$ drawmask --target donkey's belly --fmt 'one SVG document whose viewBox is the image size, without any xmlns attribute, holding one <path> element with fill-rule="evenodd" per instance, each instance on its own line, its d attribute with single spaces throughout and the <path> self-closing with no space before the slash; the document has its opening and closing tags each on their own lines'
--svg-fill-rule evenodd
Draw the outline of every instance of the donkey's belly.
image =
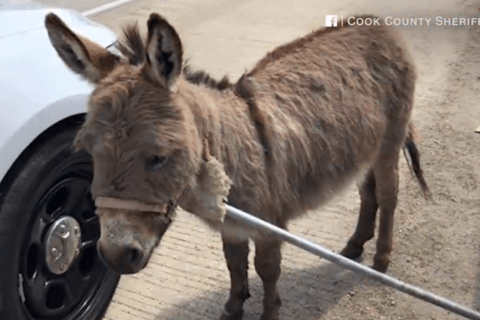
<svg viewBox="0 0 480 320">
<path fill-rule="evenodd" d="M 334 127 L 332 123 L 329 131 L 318 127 L 316 133 L 309 136 L 314 157 L 310 163 L 311 170 L 305 174 L 302 180 L 297 187 L 302 203 L 312 209 L 327 202 L 332 196 L 338 193 L 355 181 L 363 178 L 375 161 L 384 135 L 384 123 L 381 114 L 371 112 L 352 124 Z"/>
</svg>

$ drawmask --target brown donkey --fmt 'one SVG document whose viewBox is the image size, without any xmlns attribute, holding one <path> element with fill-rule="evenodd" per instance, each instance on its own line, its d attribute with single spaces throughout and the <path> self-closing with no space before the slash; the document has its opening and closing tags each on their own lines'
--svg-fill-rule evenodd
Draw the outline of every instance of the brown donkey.
<svg viewBox="0 0 480 320">
<path fill-rule="evenodd" d="M 386 272 L 390 260 L 394 211 L 397 204 L 399 155 L 403 147 L 409 152 L 414 171 L 426 196 L 430 192 L 423 178 L 410 124 L 416 75 L 412 61 L 398 33 L 388 26 L 349 26 L 321 29 L 272 51 L 236 83 L 230 83 L 226 78 L 218 82 L 202 72 L 195 72 L 184 66 L 182 44 L 176 31 L 162 16 L 153 13 L 148 22 L 148 36 L 144 43 L 135 24 L 125 30 L 126 41 L 120 45 L 121 57 L 74 33 L 53 13 L 45 18 L 51 43 L 68 67 L 96 86 L 89 101 L 87 118 L 75 141 L 76 150 L 84 149 L 93 157 L 94 175 L 91 191 L 94 198 L 113 201 L 96 208 L 101 224 L 101 237 L 98 243 L 98 253 L 109 267 L 125 274 L 138 272 L 145 267 L 154 249 L 169 226 L 177 204 L 200 217 L 221 232 L 224 252 L 231 278 L 231 292 L 221 319 L 241 319 L 243 312 L 243 303 L 249 296 L 247 276 L 250 237 L 255 243 L 255 268 L 264 283 L 263 320 L 279 319 L 280 296 L 276 286 L 281 270 L 281 242 L 242 226 L 226 216 L 222 224 L 211 221 L 199 207 L 202 200 L 195 196 L 202 183 L 202 168 L 209 157 L 218 160 L 233 183 L 228 198 L 229 204 L 285 229 L 288 221 L 319 207 L 357 178 L 363 178 L 360 188 L 361 204 L 357 228 L 341 254 L 354 259 L 362 254 L 364 243 L 374 236 L 376 212 L 380 209 L 379 233 L 373 268 Z"/>
</svg>

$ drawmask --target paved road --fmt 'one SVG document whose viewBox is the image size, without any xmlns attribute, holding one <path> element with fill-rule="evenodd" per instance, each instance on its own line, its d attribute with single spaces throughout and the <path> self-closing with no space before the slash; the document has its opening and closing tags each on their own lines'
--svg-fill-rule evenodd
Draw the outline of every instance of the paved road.
<svg viewBox="0 0 480 320">
<path fill-rule="evenodd" d="M 237 78 L 268 51 L 281 44 L 325 24 L 325 14 L 375 13 L 385 15 L 454 15 L 461 12 L 470 15 L 474 0 L 450 0 L 428 1 L 406 0 L 399 2 L 368 0 L 359 1 L 295 0 L 139 0 L 93 18 L 119 32 L 123 24 L 137 19 L 143 32 L 149 15 L 153 11 L 161 13 L 177 28 L 192 64 L 207 70 L 217 77 L 229 74 L 231 78 Z M 181 211 L 175 224 L 167 233 L 147 269 L 136 275 L 123 277 L 105 320 L 172 320 L 217 319 L 228 294 L 229 279 L 221 248 L 219 236 L 211 232 L 193 216 Z M 419 197 L 417 187 L 412 180 L 402 158 L 400 207 L 396 215 L 395 244 L 391 273 L 407 281 L 423 284 L 428 288 L 465 304 L 469 304 L 478 299 L 476 274 L 478 249 L 478 242 L 447 253 L 428 249 L 430 244 L 435 248 L 440 244 L 445 248 L 458 240 L 456 234 L 467 234 L 479 219 L 460 225 L 462 217 L 450 220 L 454 211 L 470 209 L 471 202 L 459 200 L 468 195 L 467 191 L 461 190 L 448 197 L 443 190 L 442 207 L 427 206 Z M 286 245 L 284 251 L 283 271 L 280 284 L 283 300 L 282 319 L 301 320 L 328 319 L 458 319 L 438 309 L 392 291 L 360 281 L 357 277 L 317 258 Z M 418 107 L 414 115 L 434 143 L 435 150 L 444 150 L 460 144 L 433 139 L 449 130 L 427 131 L 448 107 L 441 91 L 451 86 L 447 81 L 455 64 L 460 58 L 470 36 L 466 28 L 451 28 L 442 33 L 432 28 L 402 28 L 403 32 L 409 40 L 418 63 L 420 76 L 416 99 Z M 353 186 L 340 198 L 321 210 L 290 224 L 290 230 L 334 250 L 341 249 L 353 230 L 357 219 L 358 197 Z M 262 289 L 254 268 L 250 268 L 252 298 L 246 304 L 245 320 L 258 319 L 261 308 Z M 431 178 L 443 169 L 434 170 L 433 165 L 438 162 L 436 153 L 425 147 L 427 168 Z M 479 97 L 471 103 L 470 116 L 459 121 L 463 127 L 476 127 L 480 114 L 472 108 Z M 91 0 L 83 2 L 71 1 L 61 3 L 79 10 L 87 10 L 104 2 Z M 443 173 L 443 180 L 436 181 L 439 191 L 460 178 Z M 371 264 L 374 241 L 367 245 L 365 255 L 366 263 Z M 450 238 L 443 236 L 455 227 L 456 233 L 452 233 Z M 471 63 L 469 71 L 475 73 L 475 66 Z M 470 160 L 469 168 L 479 168 Z M 52 5 L 61 1 L 45 0 Z M 460 152 L 454 154 L 455 159 L 459 159 Z M 444 213 L 441 208 L 453 209 Z M 453 164 L 447 171 L 454 172 Z"/>
</svg>

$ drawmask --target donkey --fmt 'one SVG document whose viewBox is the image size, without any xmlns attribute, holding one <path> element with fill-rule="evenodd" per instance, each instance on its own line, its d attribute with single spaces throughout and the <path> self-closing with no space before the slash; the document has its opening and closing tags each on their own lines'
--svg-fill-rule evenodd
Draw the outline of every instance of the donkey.
<svg viewBox="0 0 480 320">
<path fill-rule="evenodd" d="M 353 260 L 362 254 L 364 243 L 374 237 L 376 214 L 379 208 L 379 231 L 373 268 L 386 273 L 390 260 L 394 211 L 397 204 L 399 159 L 401 150 L 407 150 L 417 179 L 425 196 L 429 197 L 429 190 L 422 173 L 411 122 L 416 74 L 413 62 L 399 33 L 389 26 L 350 26 L 345 20 L 343 26 L 320 29 L 270 52 L 236 82 L 223 78 L 220 82 L 201 71 L 193 71 L 184 63 L 182 44 L 176 31 L 160 14 L 152 13 L 147 23 L 148 33 L 145 40 L 139 33 L 137 23 L 124 28 L 125 40 L 119 43 L 119 56 L 75 33 L 54 14 L 49 13 L 45 22 L 52 45 L 69 68 L 93 84 L 95 88 L 89 99 L 87 116 L 74 141 L 74 149 L 87 151 L 92 156 L 94 175 L 91 187 L 101 225 L 101 236 L 98 242 L 98 254 L 107 266 L 123 274 L 137 273 L 146 266 L 153 251 L 170 225 L 177 206 L 197 215 L 221 233 L 224 253 L 231 278 L 230 294 L 220 319 L 227 320 L 242 319 L 244 301 L 250 297 L 247 273 L 250 238 L 255 242 L 255 268 L 263 283 L 264 293 L 262 320 L 278 320 L 281 301 L 277 285 L 281 270 L 281 241 L 241 225 L 227 215 L 222 222 L 211 220 L 199 207 L 202 200 L 197 191 L 202 188 L 202 169 L 207 159 L 217 159 L 232 183 L 227 203 L 285 229 L 288 221 L 322 205 L 358 178 L 361 202 L 357 227 L 341 254 Z"/>
</svg>

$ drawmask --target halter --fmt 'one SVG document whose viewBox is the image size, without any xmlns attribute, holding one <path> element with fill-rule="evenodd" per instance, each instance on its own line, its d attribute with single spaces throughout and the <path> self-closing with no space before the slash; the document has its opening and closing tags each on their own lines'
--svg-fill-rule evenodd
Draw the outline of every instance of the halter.
<svg viewBox="0 0 480 320">
<path fill-rule="evenodd" d="M 135 211 L 146 212 L 155 212 L 163 214 L 167 217 L 171 216 L 177 206 L 177 202 L 171 200 L 167 206 L 166 210 L 163 209 L 164 206 L 158 205 L 148 204 L 135 200 L 130 200 L 108 197 L 97 197 L 95 200 L 96 207 L 101 208 L 119 209 Z"/>
</svg>

